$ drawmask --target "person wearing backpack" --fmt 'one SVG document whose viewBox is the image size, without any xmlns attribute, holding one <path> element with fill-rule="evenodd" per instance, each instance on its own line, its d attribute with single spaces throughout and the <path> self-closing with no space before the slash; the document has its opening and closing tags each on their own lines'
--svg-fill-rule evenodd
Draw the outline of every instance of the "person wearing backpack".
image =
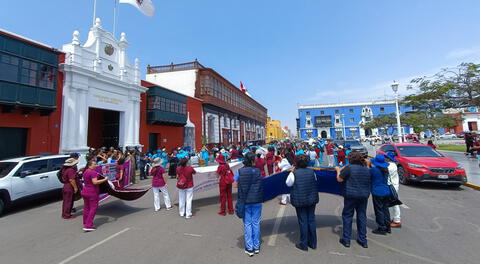
<svg viewBox="0 0 480 264">
<path fill-rule="evenodd" d="M 188 158 L 184 157 L 186 158 L 182 158 L 178 164 L 179 167 L 175 170 L 178 176 L 177 181 L 177 186 L 179 194 L 179 213 L 181 217 L 185 217 L 188 219 L 192 217 L 192 211 L 193 187 L 194 187 L 193 176 L 196 172 L 193 167 L 188 165 Z"/>
<path fill-rule="evenodd" d="M 234 180 L 233 177 L 233 173 L 231 169 L 228 164 L 225 160 L 225 155 L 218 155 L 216 160 L 219 164 L 216 173 L 219 180 L 220 202 L 220 210 L 217 214 L 225 216 L 226 214 L 226 204 L 228 201 L 228 214 L 233 214 L 234 213 L 232 197 L 232 184 Z"/>
<path fill-rule="evenodd" d="M 62 168 L 58 173 L 60 177 L 59 180 L 64 184 L 62 190 L 63 203 L 62 206 L 62 219 L 72 219 L 76 217 L 71 214 L 74 202 L 74 196 L 79 190 L 79 183 L 77 179 L 77 169 L 76 165 L 78 164 L 78 160 L 74 158 L 70 158 L 65 161 Z"/>
</svg>

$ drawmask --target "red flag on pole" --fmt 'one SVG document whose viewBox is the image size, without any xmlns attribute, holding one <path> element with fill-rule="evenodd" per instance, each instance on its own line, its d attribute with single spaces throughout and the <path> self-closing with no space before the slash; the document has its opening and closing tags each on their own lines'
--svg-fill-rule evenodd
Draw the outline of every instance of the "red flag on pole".
<svg viewBox="0 0 480 264">
<path fill-rule="evenodd" d="M 246 89 L 243 84 L 241 80 L 240 83 L 240 88 L 243 93 L 246 93 Z"/>
</svg>

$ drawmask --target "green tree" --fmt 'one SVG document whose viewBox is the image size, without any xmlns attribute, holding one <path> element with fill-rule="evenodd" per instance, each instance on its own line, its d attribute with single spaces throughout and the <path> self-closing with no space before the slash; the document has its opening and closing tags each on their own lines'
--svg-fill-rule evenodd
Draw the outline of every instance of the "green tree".
<svg viewBox="0 0 480 264">
<path fill-rule="evenodd" d="M 396 124 L 396 117 L 395 113 L 390 113 L 392 114 L 379 115 L 374 117 L 369 121 L 367 122 L 362 126 L 366 129 L 372 129 L 379 128 L 383 130 L 383 134 L 389 135 L 388 134 L 388 127 L 393 126 Z"/>
<path fill-rule="evenodd" d="M 445 115 L 441 113 L 436 113 L 432 114 L 425 111 L 418 111 L 420 112 L 410 113 L 401 116 L 402 124 L 407 125 L 413 128 L 415 132 L 419 133 L 420 132 L 424 132 L 429 130 L 436 134 L 440 128 L 445 128 L 452 127 L 456 125 L 458 121 L 457 119 L 451 116 Z"/>
<path fill-rule="evenodd" d="M 421 109 L 431 113 L 439 112 L 443 109 L 450 108 L 460 108 L 470 106 L 476 106 L 480 105 L 480 64 L 468 63 L 463 63 L 458 66 L 453 68 L 447 68 L 443 69 L 438 73 L 432 76 L 426 76 L 413 79 L 408 88 L 416 91 L 404 98 L 403 103 L 409 106 L 412 106 L 417 109 Z"/>
</svg>

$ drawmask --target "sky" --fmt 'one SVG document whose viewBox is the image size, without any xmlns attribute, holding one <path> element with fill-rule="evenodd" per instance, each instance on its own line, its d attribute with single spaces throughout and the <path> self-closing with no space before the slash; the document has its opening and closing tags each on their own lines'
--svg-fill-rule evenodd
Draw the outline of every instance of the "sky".
<svg viewBox="0 0 480 264">
<path fill-rule="evenodd" d="M 214 69 L 236 86 L 242 81 L 252 96 L 268 109 L 269 116 L 294 130 L 298 104 L 316 104 L 365 101 L 392 98 L 391 83 L 395 80 L 400 83 L 400 92 L 403 96 L 413 91 L 405 89 L 412 78 L 436 73 L 442 68 L 455 66 L 463 62 L 480 62 L 480 0 L 408 0 L 396 1 L 374 0 L 260 0 L 227 1 L 213 0 L 152 0 L 156 9 L 154 17 L 147 17 L 130 5 L 120 3 L 118 10 L 117 39 L 121 32 L 125 32 L 130 45 L 127 51 L 131 61 L 138 56 L 144 74 L 147 65 L 161 65 L 193 61 L 197 58 L 203 65 Z M 61 49 L 62 45 L 71 41 L 73 30 L 80 30 L 80 41 L 84 42 L 93 19 L 93 0 L 26 0 L 20 1 L 0 0 L 0 28 Z M 103 27 L 112 31 L 114 0 L 97 0 L 97 17 L 101 18 Z"/>
</svg>

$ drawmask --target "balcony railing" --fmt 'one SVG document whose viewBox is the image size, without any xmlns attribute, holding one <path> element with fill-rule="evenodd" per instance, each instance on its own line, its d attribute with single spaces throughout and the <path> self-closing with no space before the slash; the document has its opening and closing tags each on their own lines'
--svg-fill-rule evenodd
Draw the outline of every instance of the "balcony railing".
<svg viewBox="0 0 480 264">
<path fill-rule="evenodd" d="M 171 63 L 170 65 L 154 66 L 147 65 L 147 74 L 176 71 L 193 69 L 206 68 L 196 60 L 193 62 L 183 63 L 179 64 L 175 64 Z"/>
</svg>

